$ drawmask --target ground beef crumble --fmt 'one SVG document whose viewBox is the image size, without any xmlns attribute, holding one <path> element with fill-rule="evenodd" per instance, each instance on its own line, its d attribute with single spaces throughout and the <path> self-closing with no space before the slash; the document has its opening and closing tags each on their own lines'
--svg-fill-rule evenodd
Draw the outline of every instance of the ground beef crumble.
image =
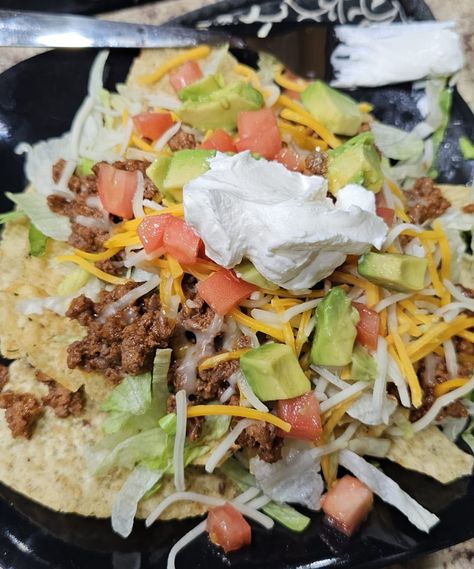
<svg viewBox="0 0 474 569">
<path fill-rule="evenodd" d="M 196 148 L 196 140 L 194 134 L 184 132 L 183 130 L 179 130 L 168 142 L 169 147 L 173 152 L 184 149 L 192 149 Z"/>
<path fill-rule="evenodd" d="M 303 173 L 307 175 L 313 175 L 326 176 L 328 168 L 328 156 L 326 152 L 320 151 L 315 150 L 305 158 L 305 168 Z"/>
<path fill-rule="evenodd" d="M 259 457 L 266 462 L 273 463 L 281 459 L 282 455 L 283 438 L 278 436 L 276 427 L 270 423 L 258 422 L 246 428 L 238 438 L 237 442 L 241 447 L 246 448 L 254 449 Z"/>
<path fill-rule="evenodd" d="M 82 412 L 84 408 L 85 400 L 84 392 L 82 386 L 77 392 L 72 392 L 38 370 L 36 372 L 36 379 L 45 384 L 48 388 L 48 394 L 42 398 L 43 404 L 52 408 L 55 414 L 59 418 L 65 418 L 69 416 L 79 416 Z"/>
<path fill-rule="evenodd" d="M 0 364 L 0 392 L 1 392 L 4 386 L 5 386 L 9 379 L 9 371 L 8 366 L 7 366 Z"/>
<path fill-rule="evenodd" d="M 239 370 L 240 365 L 238 360 L 220 362 L 219 364 L 211 369 L 202 371 L 198 374 L 195 393 L 198 399 L 204 401 L 211 401 L 219 398 L 229 385 L 228 380 L 230 376 Z"/>
<path fill-rule="evenodd" d="M 98 371 L 104 373 L 112 382 L 117 383 L 127 374 L 135 375 L 151 369 L 156 349 L 167 347 L 174 330 L 174 325 L 162 313 L 158 294 L 153 294 L 141 298 L 102 321 L 99 316 L 105 308 L 136 287 L 139 283 L 129 283 L 115 287 L 112 291 L 102 291 L 97 304 L 82 295 L 73 300 L 66 314 L 70 318 L 74 319 L 87 328 L 86 338 L 75 342 L 68 347 L 68 367 L 79 368 L 88 371 Z"/>
<path fill-rule="evenodd" d="M 433 404 L 436 398 L 435 393 L 435 386 L 448 380 L 449 376 L 444 358 L 434 354 L 435 364 L 433 378 L 432 382 L 429 382 L 424 360 L 420 363 L 417 374 L 418 375 L 423 392 L 422 404 L 420 408 L 411 410 L 410 415 L 410 421 L 414 422 L 418 420 L 426 414 Z M 448 417 L 458 418 L 467 416 L 468 412 L 461 401 L 457 400 L 444 407 L 437 416 L 438 420 Z M 465 377 L 469 374 L 468 369 L 460 363 L 458 371 L 460 377 Z"/>
<path fill-rule="evenodd" d="M 408 202 L 408 214 L 412 221 L 417 224 L 421 224 L 428 220 L 436 218 L 443 214 L 445 210 L 450 207 L 450 203 L 443 196 L 440 189 L 436 186 L 431 178 L 424 177 L 417 180 L 414 185 L 409 191 L 405 192 Z"/>
<path fill-rule="evenodd" d="M 43 411 L 43 404 L 35 397 L 31 394 L 27 393 L 17 393 L 8 390 L 0 393 L 0 408 L 5 409 L 5 417 L 8 425 L 14 438 L 21 437 L 29 439 L 32 437 L 35 426 Z"/>
</svg>

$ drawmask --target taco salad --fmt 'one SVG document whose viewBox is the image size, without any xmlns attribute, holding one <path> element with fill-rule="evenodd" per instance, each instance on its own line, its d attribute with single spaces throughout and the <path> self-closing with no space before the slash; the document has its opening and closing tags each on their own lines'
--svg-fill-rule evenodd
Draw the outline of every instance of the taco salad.
<svg viewBox="0 0 474 569">
<path fill-rule="evenodd" d="M 229 552 L 251 543 L 251 520 L 269 529 L 276 523 L 300 533 L 309 525 L 308 510 L 321 510 L 327 523 L 350 537 L 370 514 L 375 496 L 397 508 L 420 530 L 428 532 L 439 520 L 383 472 L 383 458 L 447 484 L 472 472 L 474 458 L 454 443 L 460 435 L 473 450 L 474 328 L 473 187 L 436 184 L 436 157 L 449 117 L 451 90 L 446 79 L 430 79 L 415 87 L 424 119 L 409 133 L 375 120 L 371 104 L 356 100 L 319 80 L 310 82 L 294 76 L 272 57 L 262 53 L 256 70 L 238 62 L 226 48 L 201 46 L 188 50 L 145 51 L 135 60 L 125 83 L 108 92 L 102 85 L 107 52 L 99 53 L 91 70 L 87 95 L 66 135 L 17 149 L 25 153 L 28 187 L 22 194 L 8 194 L 16 209 L 2 216 L 4 226 L 0 249 L 1 354 L 12 363 L 0 373 L 0 481 L 53 510 L 111 519 L 114 530 L 124 537 L 130 535 L 136 517 L 154 521 L 208 514 L 191 533 L 173 547 L 167 566 L 174 567 L 176 555 L 195 535 L 207 531 L 212 542 Z"/>
</svg>

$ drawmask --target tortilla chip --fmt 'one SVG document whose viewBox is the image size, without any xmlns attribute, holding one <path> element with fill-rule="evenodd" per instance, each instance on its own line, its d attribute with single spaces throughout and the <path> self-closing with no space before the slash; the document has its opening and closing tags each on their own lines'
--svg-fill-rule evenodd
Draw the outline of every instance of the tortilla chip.
<svg viewBox="0 0 474 569">
<path fill-rule="evenodd" d="M 32 439 L 13 438 L 5 420 L 4 413 L 0 410 L 0 480 L 16 491 L 41 504 L 59 512 L 69 512 L 87 516 L 110 517 L 113 500 L 129 473 L 125 471 L 116 471 L 105 477 L 95 478 L 88 471 L 85 458 L 86 450 L 101 437 L 100 425 L 105 415 L 99 411 L 97 404 L 88 400 L 84 413 L 79 417 L 57 418 L 51 408 L 47 407 L 37 426 Z M 186 473 L 187 489 L 213 496 L 223 496 L 228 500 L 236 494 L 235 488 L 218 475 L 210 475 L 197 468 L 187 468 Z M 12 363 L 10 367 L 10 378 L 6 388 L 15 391 L 28 392 L 40 397 L 47 393 L 47 387 L 35 379 L 35 370 L 23 358 Z M 163 519 L 181 518 L 198 515 L 206 510 L 201 504 L 184 502 L 169 508 L 163 515 Z M 142 503 L 138 515 L 144 518 L 165 496 L 175 492 L 172 480 L 166 480 L 157 495 Z"/>
<path fill-rule="evenodd" d="M 146 50 L 142 50 L 140 54 L 134 61 L 130 69 L 127 79 L 127 86 L 138 86 L 155 94 L 166 95 L 176 97 L 176 93 L 170 83 L 168 74 L 159 81 L 150 85 L 140 85 L 140 77 L 154 73 L 163 63 L 168 61 L 173 57 L 187 51 L 186 49 L 150 49 Z M 242 75 L 235 73 L 234 69 L 238 62 L 230 53 L 226 52 L 220 61 L 217 71 L 222 74 L 225 83 L 243 79 Z M 196 61 L 200 64 L 205 63 L 208 58 Z M 211 56 L 216 52 L 212 51 Z"/>
<path fill-rule="evenodd" d="M 436 184 L 439 188 L 444 198 L 449 201 L 451 205 L 459 209 L 463 207 L 472 203 L 472 191 L 470 187 L 461 185 Z"/>
<path fill-rule="evenodd" d="M 425 474 L 444 484 L 452 482 L 457 479 L 471 474 L 474 466 L 474 457 L 462 451 L 452 442 L 435 426 L 431 426 L 419 432 L 413 437 L 408 439 L 399 437 L 394 439 L 387 458 L 405 468 Z"/>
<path fill-rule="evenodd" d="M 47 310 L 41 315 L 24 315 L 17 312 L 15 308 L 16 302 L 22 299 L 29 299 L 55 295 L 58 286 L 71 269 L 54 261 L 55 256 L 72 253 L 72 248 L 64 243 L 48 240 L 46 254 L 40 257 L 29 256 L 28 225 L 26 220 L 20 220 L 6 224 L 0 245 L 0 264 L 2 268 L 0 275 L 0 317 L 2 324 L 0 331 L 0 345 L 2 354 L 8 359 L 27 358 L 30 364 L 72 391 L 77 391 L 83 384 L 90 398 L 101 400 L 110 392 L 112 387 L 105 377 L 98 373 L 87 373 L 78 369 L 69 369 L 67 365 L 67 348 L 70 343 L 84 336 L 86 330 L 76 322 Z"/>
</svg>

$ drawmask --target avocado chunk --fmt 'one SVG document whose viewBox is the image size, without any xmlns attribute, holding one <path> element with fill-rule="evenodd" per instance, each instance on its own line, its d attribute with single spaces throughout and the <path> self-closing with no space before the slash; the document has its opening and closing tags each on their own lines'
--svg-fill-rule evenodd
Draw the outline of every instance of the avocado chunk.
<svg viewBox="0 0 474 569">
<path fill-rule="evenodd" d="M 330 290 L 316 309 L 316 319 L 317 323 L 310 354 L 311 362 L 316 365 L 329 366 L 344 366 L 351 363 L 353 348 L 357 332 L 356 325 L 359 320 L 359 313 L 352 305 L 351 300 L 341 287 L 335 287 Z"/>
<path fill-rule="evenodd" d="M 152 181 L 161 193 L 163 190 L 163 183 L 168 171 L 171 161 L 171 157 L 167 156 L 160 156 L 155 159 L 146 170 L 146 174 Z"/>
<path fill-rule="evenodd" d="M 240 359 L 241 369 L 254 393 L 261 401 L 288 399 L 299 396 L 311 390 L 311 385 L 292 350 L 285 344 L 269 343 L 246 352 Z"/>
<path fill-rule="evenodd" d="M 93 175 L 94 173 L 92 169 L 93 167 L 96 163 L 97 162 L 91 159 L 81 157 L 80 159 L 79 157 L 78 163 L 76 167 L 76 174 L 79 176 L 84 176 Z"/>
<path fill-rule="evenodd" d="M 212 92 L 205 97 L 200 97 L 199 100 L 187 100 L 176 112 L 182 121 L 200 130 L 206 130 L 220 128 L 227 130 L 232 130 L 236 128 L 236 122 L 238 113 L 242 111 L 250 111 L 260 109 L 264 103 L 263 97 L 259 91 L 242 81 L 238 81 Z"/>
<path fill-rule="evenodd" d="M 374 138 L 372 133 L 366 132 L 353 137 L 337 148 L 329 152 L 328 163 L 328 184 L 330 192 L 335 195 L 339 189 L 349 184 L 359 184 L 372 191 L 377 192 L 381 189 L 384 179 L 379 158 L 374 143 Z"/>
<path fill-rule="evenodd" d="M 369 352 L 357 343 L 352 353 L 351 378 L 354 379 L 364 381 L 370 381 L 375 380 L 377 372 L 377 367 L 375 359 L 368 353 Z"/>
<path fill-rule="evenodd" d="M 213 92 L 223 88 L 225 84 L 221 74 L 217 74 L 213 75 L 210 75 L 192 83 L 179 91 L 178 96 L 181 101 L 188 101 L 186 100 L 198 101 L 205 98 Z"/>
<path fill-rule="evenodd" d="M 405 254 L 379 253 L 369 252 L 360 258 L 358 264 L 358 273 L 375 284 L 391 289 L 403 292 L 416 292 L 424 289 L 424 280 L 427 267 L 427 259 Z"/>
<path fill-rule="evenodd" d="M 187 149 L 174 152 L 170 160 L 169 165 L 161 185 L 160 190 L 165 198 L 171 200 L 178 202 L 182 202 L 182 189 L 185 184 L 191 180 L 198 177 L 209 169 L 207 160 L 215 155 L 215 150 L 195 149 Z"/>
<path fill-rule="evenodd" d="M 354 136 L 358 131 L 362 123 L 363 117 L 355 100 L 330 87 L 324 82 L 317 80 L 306 87 L 306 88 L 301 94 L 301 99 L 305 107 L 312 116 L 334 133 L 349 136 Z"/>
<path fill-rule="evenodd" d="M 235 272 L 238 277 L 247 282 L 255 285 L 261 288 L 268 290 L 275 290 L 279 288 L 277 285 L 268 280 L 260 274 L 252 263 L 248 260 L 243 260 L 240 264 L 234 267 Z"/>
</svg>

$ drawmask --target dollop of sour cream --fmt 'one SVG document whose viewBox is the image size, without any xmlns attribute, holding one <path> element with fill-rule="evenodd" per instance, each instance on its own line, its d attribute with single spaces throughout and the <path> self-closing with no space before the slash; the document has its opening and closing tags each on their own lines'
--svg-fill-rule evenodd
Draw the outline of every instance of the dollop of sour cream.
<svg viewBox="0 0 474 569">
<path fill-rule="evenodd" d="M 375 213 L 375 198 L 373 193 L 358 185 L 349 185 L 339 191 L 335 203 L 327 195 L 327 181 L 321 176 L 307 176 L 287 170 L 281 163 L 253 159 L 248 151 L 231 156 L 219 153 L 209 161 L 210 170 L 186 184 L 183 190 L 185 220 L 201 237 L 205 245 L 206 255 L 221 266 L 232 268 L 247 257 L 264 277 L 286 289 L 293 290 L 309 288 L 332 273 L 345 259 L 348 254 L 362 254 L 372 245 L 380 249 L 387 232 L 387 226 Z"/>
</svg>

